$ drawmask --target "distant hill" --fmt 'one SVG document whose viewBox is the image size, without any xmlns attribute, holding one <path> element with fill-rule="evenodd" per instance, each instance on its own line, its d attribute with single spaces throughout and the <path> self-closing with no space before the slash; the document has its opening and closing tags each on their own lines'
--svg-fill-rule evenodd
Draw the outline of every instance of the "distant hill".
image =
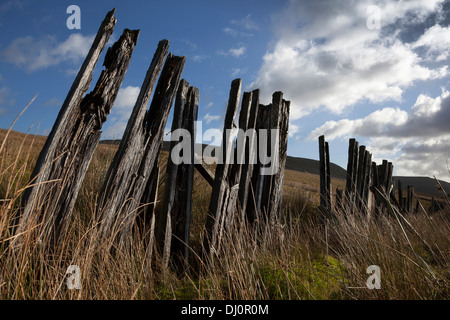
<svg viewBox="0 0 450 320">
<path fill-rule="evenodd" d="M 425 177 L 397 176 L 393 176 L 393 180 L 396 187 L 398 179 L 400 180 L 405 191 L 408 185 L 414 186 L 416 192 L 432 195 L 441 195 L 440 191 L 436 187 L 436 182 L 433 178 Z M 319 161 L 316 160 L 298 157 L 287 156 L 286 163 L 286 169 L 318 175 L 320 174 Z M 346 179 L 346 170 L 338 165 L 331 163 L 330 166 L 332 178 L 341 179 Z M 450 183 L 440 180 L 440 182 L 445 191 L 450 195 Z M 102 140 L 101 143 L 110 144 L 119 144 L 121 140 Z M 163 143 L 162 150 L 169 150 L 170 141 L 164 141 Z M 203 149 L 207 146 L 203 145 Z"/>
<path fill-rule="evenodd" d="M 425 177 L 399 176 L 394 176 L 393 179 L 396 187 L 397 185 L 397 181 L 400 180 L 402 185 L 402 189 L 406 190 L 407 186 L 409 185 L 413 186 L 416 192 L 425 193 L 431 195 L 443 195 L 436 187 L 437 184 L 435 178 Z M 439 180 L 441 185 L 448 195 L 450 193 L 450 183 L 443 181 Z"/>
<path fill-rule="evenodd" d="M 286 169 L 293 170 L 301 172 L 305 172 L 320 175 L 320 163 L 316 160 L 298 157 L 287 156 L 286 161 Z M 333 163 L 330 163 L 330 174 L 332 178 L 342 179 L 346 179 L 346 170 L 339 166 Z"/>
</svg>

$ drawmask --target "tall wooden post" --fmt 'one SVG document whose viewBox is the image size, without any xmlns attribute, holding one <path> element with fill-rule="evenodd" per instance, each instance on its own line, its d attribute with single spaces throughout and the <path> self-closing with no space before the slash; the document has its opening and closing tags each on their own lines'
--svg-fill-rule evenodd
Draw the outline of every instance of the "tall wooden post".
<svg viewBox="0 0 450 320">
<path fill-rule="evenodd" d="M 164 130 L 170 110 L 173 104 L 185 62 L 185 57 L 179 57 L 169 54 L 162 69 L 163 62 L 168 50 L 168 40 L 163 40 L 159 44 L 149 68 L 134 108 L 118 150 L 108 171 L 101 193 L 98 206 L 101 225 L 101 235 L 105 237 L 118 233 L 118 241 L 123 244 L 128 238 L 137 213 L 137 209 L 143 196 L 149 178 L 157 162 L 160 148 L 164 134 Z M 161 72 L 149 109 L 146 109 L 160 70 Z"/>
<path fill-rule="evenodd" d="M 221 153 L 220 158 L 223 160 L 217 164 L 215 173 L 214 184 L 212 191 L 210 204 L 207 218 L 205 226 L 205 232 L 203 244 L 206 255 L 218 249 L 220 235 L 223 231 L 225 215 L 223 214 L 227 208 L 223 206 L 228 203 L 228 199 L 230 192 L 230 187 L 228 181 L 228 175 L 231 167 L 229 162 L 229 158 L 233 150 L 233 142 L 232 137 L 227 135 L 227 129 L 233 129 L 234 123 L 233 121 L 237 111 L 241 89 L 241 79 L 236 79 L 232 81 L 229 97 L 227 111 L 225 117 Z"/>
<path fill-rule="evenodd" d="M 39 156 L 31 178 L 33 182 L 33 187 L 26 190 L 23 200 L 23 208 L 20 219 L 17 217 L 18 226 L 16 231 L 17 235 L 21 235 L 38 223 L 42 223 L 40 228 L 42 236 L 48 237 L 52 243 L 56 243 L 61 234 L 65 231 L 70 220 L 77 196 L 96 147 L 100 139 L 102 126 L 112 107 L 129 65 L 139 33 L 138 29 L 133 31 L 125 29 L 121 37 L 106 53 L 104 64 L 105 68 L 102 72 L 93 91 L 82 98 L 89 86 L 95 66 L 113 31 L 116 21 L 113 9 L 107 15 L 101 26 L 86 58 L 64 102 L 49 136 Z M 19 243 L 21 237 L 15 237 L 13 246 Z"/>
<path fill-rule="evenodd" d="M 195 130 L 194 125 L 197 118 L 198 111 L 199 93 L 198 89 L 194 87 L 189 87 L 189 83 L 181 79 L 175 103 L 174 114 L 171 131 L 173 135 L 179 129 L 183 129 L 190 134 L 190 141 L 184 141 L 189 137 L 183 136 L 183 141 L 177 142 L 172 139 L 170 145 L 165 184 L 165 189 L 162 207 L 159 218 L 157 237 L 160 249 L 163 249 L 163 260 L 165 265 L 168 266 L 170 257 L 175 259 L 174 264 L 182 269 L 186 268 L 189 255 L 189 236 L 191 216 L 192 194 L 193 187 Z M 174 149 L 178 145 L 183 147 L 180 149 Z M 174 161 L 173 157 L 178 157 L 182 158 Z M 183 155 L 179 155 L 182 149 Z"/>
</svg>

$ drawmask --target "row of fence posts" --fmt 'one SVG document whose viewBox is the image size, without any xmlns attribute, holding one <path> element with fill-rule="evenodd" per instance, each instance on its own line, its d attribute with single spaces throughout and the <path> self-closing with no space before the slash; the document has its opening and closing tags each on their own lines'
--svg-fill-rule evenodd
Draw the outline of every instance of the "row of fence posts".
<svg viewBox="0 0 450 320">
<path fill-rule="evenodd" d="M 347 170 L 346 182 L 344 191 L 338 187 L 336 188 L 335 205 L 332 205 L 332 191 L 330 165 L 329 145 L 325 140 L 325 136 L 318 137 L 319 143 L 320 183 L 320 204 L 319 211 L 324 217 L 328 216 L 332 216 L 337 212 L 344 212 L 366 216 L 371 215 L 376 216 L 380 214 L 386 206 L 386 200 L 394 205 L 403 213 L 407 213 L 418 212 L 421 205 L 419 199 L 416 199 L 416 206 L 413 208 L 414 194 L 414 186 L 407 185 L 405 197 L 404 194 L 401 181 L 397 179 L 397 196 L 396 198 L 393 180 L 393 163 L 385 160 L 379 165 L 372 161 L 372 154 L 367 150 L 365 146 L 361 145 L 353 138 L 349 139 Z M 437 201 L 433 200 L 431 205 L 436 211 Z"/>
<path fill-rule="evenodd" d="M 237 220 L 252 224 L 256 221 L 273 221 L 280 212 L 287 146 L 290 102 L 283 99 L 283 92 L 275 92 L 269 105 L 259 104 L 259 90 L 244 92 L 239 117 L 239 129 L 236 141 L 226 135 L 226 130 L 236 127 L 234 119 L 238 109 L 241 92 L 241 79 L 232 81 L 225 119 L 221 151 L 224 161 L 218 163 L 214 174 L 203 164 L 201 155 L 195 153 L 195 123 L 197 119 L 199 103 L 199 90 L 181 78 L 186 58 L 168 53 L 169 42 L 163 39 L 158 45 L 147 72 L 121 141 L 108 170 L 97 200 L 95 222 L 99 227 L 99 242 L 105 240 L 111 250 L 126 246 L 132 238 L 134 223 L 138 221 L 146 234 L 150 251 L 156 241 L 165 265 L 171 264 L 186 269 L 189 258 L 189 245 L 194 169 L 198 171 L 213 188 L 205 227 L 204 250 L 207 255 L 218 251 L 223 233 Z M 129 65 L 134 47 L 138 41 L 139 30 L 125 30 L 120 38 L 106 53 L 103 70 L 93 91 L 83 97 L 90 84 L 95 66 L 113 31 L 116 22 L 115 9 L 106 14 L 90 50 L 65 100 L 50 134 L 39 156 L 31 178 L 31 185 L 23 196 L 22 208 L 15 218 L 13 248 L 20 244 L 24 235 L 31 236 L 31 230 L 52 246 L 57 245 L 71 220 L 76 199 L 101 134 L 101 128 L 112 107 Z M 175 164 L 171 158 L 176 142 L 171 141 L 165 177 L 165 184 L 161 208 L 156 218 L 155 211 L 161 177 L 158 161 L 166 125 L 173 103 L 174 115 L 171 130 L 186 129 L 191 135 L 189 163 Z M 277 164 L 273 175 L 260 174 L 268 163 L 260 159 L 253 160 L 263 141 L 259 135 L 259 130 L 268 130 L 267 149 Z M 277 130 L 275 150 L 271 150 L 271 129 Z M 253 129 L 254 134 L 247 135 L 247 129 Z M 229 161 L 232 154 L 235 161 Z"/>
</svg>

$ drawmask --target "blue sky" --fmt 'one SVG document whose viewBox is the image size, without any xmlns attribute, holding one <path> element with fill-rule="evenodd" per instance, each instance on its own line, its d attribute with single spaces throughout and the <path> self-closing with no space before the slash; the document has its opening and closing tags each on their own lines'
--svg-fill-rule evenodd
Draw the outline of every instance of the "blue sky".
<svg viewBox="0 0 450 320">
<path fill-rule="evenodd" d="M 291 113 L 288 155 L 318 159 L 318 136 L 324 133 L 330 144 L 331 160 L 346 169 L 348 138 L 354 137 L 368 148 L 377 163 L 384 159 L 394 162 L 394 175 L 434 176 L 450 182 L 447 162 L 450 157 L 450 71 L 448 67 L 450 56 L 449 4 L 438 0 L 385 1 L 293 1 L 245 0 L 233 1 L 44 1 L 0 1 L 0 128 L 7 128 L 37 92 L 38 97 L 15 125 L 14 129 L 25 132 L 32 126 L 33 133 L 39 123 L 38 134 L 47 134 L 51 129 L 61 105 L 107 11 L 115 8 L 117 21 L 111 42 L 118 39 L 124 28 L 141 30 L 131 63 L 114 106 L 103 128 L 103 138 L 120 138 L 159 40 L 170 40 L 170 52 L 187 57 L 183 78 L 200 90 L 199 120 L 203 121 L 203 130 L 222 127 L 230 84 L 234 78 L 242 78 L 243 92 L 260 88 L 263 103 L 269 103 L 273 91 L 283 91 L 285 100 L 291 100 Z M 66 8 L 73 3 L 81 8 L 81 29 L 68 29 Z M 94 75 L 92 87 L 101 72 L 102 55 Z"/>
</svg>

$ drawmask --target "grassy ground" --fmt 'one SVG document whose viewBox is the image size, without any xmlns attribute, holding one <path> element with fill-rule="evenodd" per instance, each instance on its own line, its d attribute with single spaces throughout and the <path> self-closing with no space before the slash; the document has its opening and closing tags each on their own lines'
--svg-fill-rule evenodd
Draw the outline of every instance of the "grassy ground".
<svg viewBox="0 0 450 320">
<path fill-rule="evenodd" d="M 403 217 L 387 214 L 377 219 L 357 219 L 339 211 L 337 219 L 319 223 L 317 209 L 319 182 L 318 176 L 286 170 L 281 220 L 272 225 L 260 223 L 255 229 L 236 223 L 226 231 L 221 247 L 212 259 L 200 259 L 202 233 L 208 207 L 211 189 L 199 174 L 195 172 L 191 235 L 191 271 L 181 275 L 164 268 L 156 251 L 149 248 L 137 231 L 130 249 L 112 254 L 99 245 L 94 218 L 96 198 L 117 145 L 98 145 L 78 198 L 70 228 L 59 245 L 50 252 L 30 238 L 17 250 L 8 250 L 9 229 L 11 225 L 11 218 L 20 206 L 20 199 L 46 137 L 30 136 L 12 132 L 5 141 L 6 130 L 0 130 L 0 199 L 7 200 L 0 202 L 0 299 L 449 299 L 450 292 L 450 209 L 430 215 L 423 211 Z M 80 266 L 81 290 L 68 290 L 66 270 L 70 264 Z M 381 289 L 370 290 L 365 286 L 368 278 L 367 268 L 372 265 L 380 266 Z M 164 152 L 160 159 L 162 173 L 168 155 Z M 343 180 L 332 180 L 333 186 L 345 187 Z"/>
</svg>

